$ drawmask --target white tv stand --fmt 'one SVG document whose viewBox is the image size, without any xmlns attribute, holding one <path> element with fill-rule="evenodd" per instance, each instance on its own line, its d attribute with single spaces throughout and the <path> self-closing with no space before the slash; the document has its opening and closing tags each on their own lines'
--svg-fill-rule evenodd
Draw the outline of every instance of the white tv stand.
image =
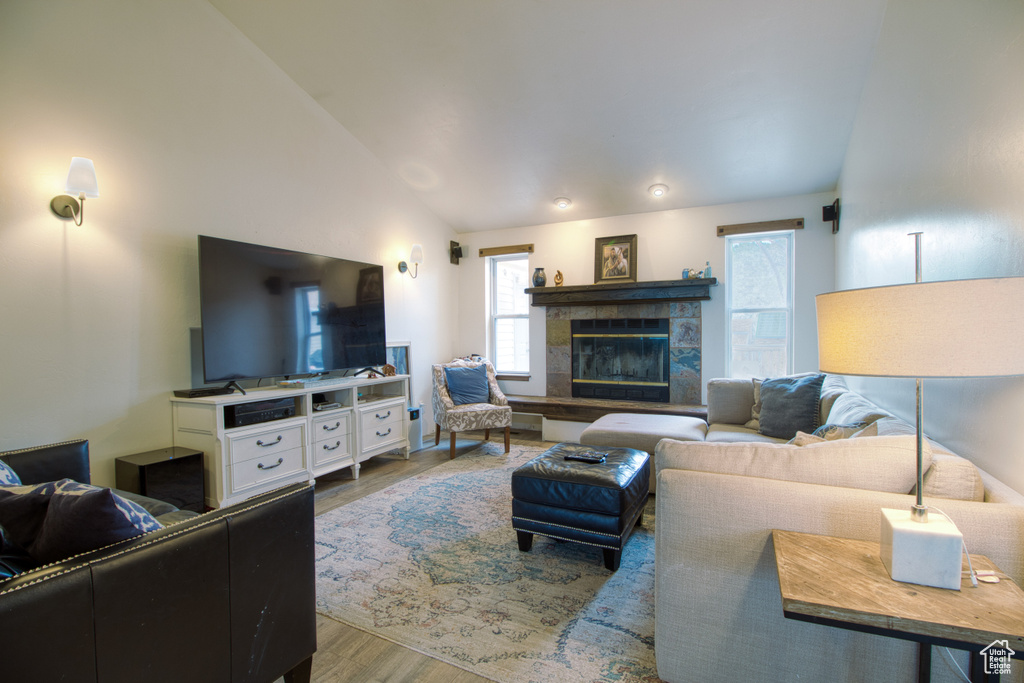
<svg viewBox="0 0 1024 683">
<path fill-rule="evenodd" d="M 223 507 L 286 484 L 312 480 L 316 477 L 346 467 L 352 467 L 353 478 L 358 478 L 360 463 L 373 456 L 400 448 L 407 460 L 410 454 L 408 405 L 409 375 L 397 375 L 383 378 L 353 378 L 342 383 L 319 387 L 285 388 L 272 387 L 252 389 L 246 393 L 194 398 L 171 397 L 174 445 L 204 451 L 205 505 L 214 508 Z M 292 416 L 240 426 L 227 426 L 224 407 L 258 403 L 292 398 L 294 409 Z M 323 411 L 314 411 L 313 394 L 322 394 L 328 403 L 338 403 L 339 407 Z"/>
</svg>

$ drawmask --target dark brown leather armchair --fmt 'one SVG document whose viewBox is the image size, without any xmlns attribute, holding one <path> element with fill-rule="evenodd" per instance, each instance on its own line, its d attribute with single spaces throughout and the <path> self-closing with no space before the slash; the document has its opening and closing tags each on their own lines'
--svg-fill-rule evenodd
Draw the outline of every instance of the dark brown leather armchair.
<svg viewBox="0 0 1024 683">
<path fill-rule="evenodd" d="M 309 681 L 316 640 L 313 533 L 313 488 L 307 484 L 294 484 L 177 524 L 0 581 L 0 680 L 134 683 L 144 681 L 271 682 L 284 675 L 286 682 Z M 13 453 L 3 457 L 27 484 L 65 477 L 88 480 L 87 444 L 83 464 L 81 447 L 58 444 L 46 451 Z"/>
</svg>

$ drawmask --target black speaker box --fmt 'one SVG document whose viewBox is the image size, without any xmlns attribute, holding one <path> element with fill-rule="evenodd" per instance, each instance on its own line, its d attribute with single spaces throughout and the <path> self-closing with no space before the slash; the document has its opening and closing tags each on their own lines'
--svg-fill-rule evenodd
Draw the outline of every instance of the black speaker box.
<svg viewBox="0 0 1024 683">
<path fill-rule="evenodd" d="M 136 493 L 172 504 L 180 509 L 201 512 L 205 510 L 204 489 L 203 452 L 194 449 L 179 447 L 172 447 L 116 458 L 115 463 L 116 488 Z"/>
</svg>

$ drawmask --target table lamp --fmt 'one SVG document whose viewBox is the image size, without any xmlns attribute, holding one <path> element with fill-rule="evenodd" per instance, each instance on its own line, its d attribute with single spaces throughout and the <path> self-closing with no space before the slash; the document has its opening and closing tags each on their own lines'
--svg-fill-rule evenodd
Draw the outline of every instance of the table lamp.
<svg viewBox="0 0 1024 683">
<path fill-rule="evenodd" d="M 916 504 L 909 510 L 882 509 L 881 557 L 893 580 L 959 590 L 961 579 L 962 536 L 953 523 L 940 515 L 929 515 L 923 500 L 922 378 L 992 377 L 1024 374 L 1024 318 L 1019 311 L 1024 299 L 1024 277 L 964 280 L 922 283 L 918 264 L 918 283 L 841 291 L 816 296 L 820 369 L 824 372 L 845 375 L 915 378 L 917 383 L 917 471 Z"/>
</svg>

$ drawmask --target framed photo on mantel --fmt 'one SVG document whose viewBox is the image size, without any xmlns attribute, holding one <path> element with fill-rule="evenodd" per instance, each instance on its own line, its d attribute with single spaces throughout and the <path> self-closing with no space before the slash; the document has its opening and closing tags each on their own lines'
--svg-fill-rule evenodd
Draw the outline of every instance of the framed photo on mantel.
<svg viewBox="0 0 1024 683">
<path fill-rule="evenodd" d="M 596 238 L 595 251 L 595 284 L 606 284 L 620 282 L 637 282 L 637 234 L 620 236 Z"/>
</svg>

